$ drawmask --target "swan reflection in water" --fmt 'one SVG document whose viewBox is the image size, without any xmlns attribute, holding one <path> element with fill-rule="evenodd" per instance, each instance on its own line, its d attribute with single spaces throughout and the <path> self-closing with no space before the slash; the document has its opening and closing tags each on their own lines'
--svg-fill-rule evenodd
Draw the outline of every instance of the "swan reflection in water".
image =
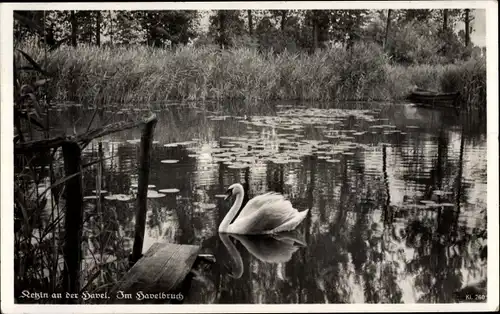
<svg viewBox="0 0 500 314">
<path fill-rule="evenodd" d="M 301 236 L 297 231 L 292 231 L 290 232 L 283 232 L 270 235 L 244 235 L 219 233 L 219 237 L 229 253 L 235 264 L 234 268 L 229 275 L 234 278 L 239 279 L 243 274 L 244 270 L 243 261 L 240 253 L 231 240 L 231 237 L 237 240 L 245 247 L 248 252 L 261 261 L 267 263 L 283 263 L 289 261 L 294 253 L 301 247 L 305 247 L 306 245 Z"/>
</svg>

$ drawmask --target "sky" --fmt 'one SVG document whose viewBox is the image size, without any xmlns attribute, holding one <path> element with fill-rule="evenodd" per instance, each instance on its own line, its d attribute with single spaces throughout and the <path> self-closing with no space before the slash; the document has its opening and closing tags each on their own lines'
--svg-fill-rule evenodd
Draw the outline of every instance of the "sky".
<svg viewBox="0 0 500 314">
<path fill-rule="evenodd" d="M 471 42 L 480 47 L 486 47 L 486 9 L 481 9 L 479 10 L 474 10 L 474 14 L 475 18 L 472 23 L 474 30 L 471 34 Z M 458 30 L 465 28 L 463 22 L 456 26 L 460 28 Z"/>
</svg>

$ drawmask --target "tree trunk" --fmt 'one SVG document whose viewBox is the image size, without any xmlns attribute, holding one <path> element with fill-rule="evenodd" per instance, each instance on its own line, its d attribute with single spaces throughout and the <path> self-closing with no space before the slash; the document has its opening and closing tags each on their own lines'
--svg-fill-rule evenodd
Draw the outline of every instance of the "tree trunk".
<svg viewBox="0 0 500 314">
<path fill-rule="evenodd" d="M 99 11 L 97 11 L 96 22 L 96 45 L 99 46 L 100 46 L 101 28 L 101 12 Z"/>
<path fill-rule="evenodd" d="M 448 9 L 444 9 L 443 12 L 443 32 L 446 32 L 448 24 Z"/>
<path fill-rule="evenodd" d="M 111 10 L 110 13 L 110 43 L 112 47 L 113 45 L 113 17 L 111 13 Z"/>
<path fill-rule="evenodd" d="M 248 19 L 249 35 L 252 36 L 253 30 L 253 19 L 251 10 L 247 10 Z"/>
<path fill-rule="evenodd" d="M 220 10 L 219 13 L 219 34 L 220 48 L 223 50 L 226 45 L 226 29 L 225 31 L 226 25 L 226 19 L 225 12 L 222 10 Z"/>
<path fill-rule="evenodd" d="M 318 47 L 318 34 L 319 36 L 318 27 L 318 22 L 316 16 L 314 16 L 313 19 L 313 30 L 312 28 L 313 35 L 312 33 L 313 39 L 313 48 L 315 52 Z"/>
<path fill-rule="evenodd" d="M 465 46 L 468 47 L 470 43 L 470 28 L 469 11 L 470 11 L 469 9 L 465 9 L 465 18 L 464 23 L 465 21 Z"/>
<path fill-rule="evenodd" d="M 390 8 L 388 11 L 386 25 L 386 27 L 384 41 L 383 45 L 384 49 L 385 49 L 387 45 L 388 35 L 390 30 L 391 18 L 391 14 L 392 12 Z"/>
<path fill-rule="evenodd" d="M 45 36 L 47 45 L 50 47 L 54 46 L 56 43 L 55 37 L 54 36 L 53 25 L 51 25 L 46 29 L 46 33 Z"/>
<path fill-rule="evenodd" d="M 152 27 L 151 30 L 151 37 L 152 45 L 155 47 L 161 47 L 161 39 L 160 39 L 158 31 L 156 27 Z"/>
<path fill-rule="evenodd" d="M 70 19 L 71 25 L 71 42 L 73 47 L 76 47 L 77 45 L 77 23 L 75 11 L 71 11 Z"/>
<path fill-rule="evenodd" d="M 281 10 L 281 21 L 280 28 L 282 32 L 284 31 L 286 20 L 287 14 L 287 10 Z"/>
</svg>

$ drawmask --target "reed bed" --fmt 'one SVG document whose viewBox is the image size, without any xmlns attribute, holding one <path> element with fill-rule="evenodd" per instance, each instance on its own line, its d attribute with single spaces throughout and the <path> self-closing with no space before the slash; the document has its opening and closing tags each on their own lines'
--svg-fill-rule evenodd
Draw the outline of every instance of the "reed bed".
<svg viewBox="0 0 500 314">
<path fill-rule="evenodd" d="M 259 52 L 255 49 L 246 47 L 223 50 L 212 47 L 183 47 L 173 50 L 159 49 L 143 46 L 115 47 L 100 47 L 82 45 L 77 48 L 63 47 L 48 53 L 46 68 L 55 75 L 52 84 L 55 99 L 62 101 L 75 101 L 88 104 L 130 103 L 147 108 L 150 104 L 172 101 L 241 100 L 254 104 L 259 101 L 278 100 L 326 101 L 365 100 L 394 101 L 404 99 L 410 90 L 416 87 L 440 90 L 458 89 L 466 93 L 465 100 L 477 102 L 476 107 L 481 105 L 482 98 L 474 96 L 478 90 L 485 89 L 486 71 L 483 60 L 471 60 L 465 63 L 437 65 L 423 64 L 406 66 L 393 64 L 378 45 L 366 43 L 357 43 L 349 50 L 338 48 L 323 49 L 312 54 L 287 52 L 276 54 L 272 52 Z M 33 45 L 23 44 L 20 48 L 32 55 L 35 60 L 45 60 L 44 50 Z M 473 80 L 475 88 L 471 89 L 469 80 Z"/>
</svg>

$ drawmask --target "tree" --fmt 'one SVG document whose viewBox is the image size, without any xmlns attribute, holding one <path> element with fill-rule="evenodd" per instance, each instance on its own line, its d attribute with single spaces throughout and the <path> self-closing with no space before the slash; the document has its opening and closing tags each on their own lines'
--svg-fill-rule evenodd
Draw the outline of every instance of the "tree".
<svg viewBox="0 0 500 314">
<path fill-rule="evenodd" d="M 260 50 L 272 49 L 274 52 L 279 53 L 285 50 L 294 51 L 298 48 L 312 48 L 311 29 L 307 26 L 304 23 L 306 11 L 296 10 L 265 10 L 260 12 L 260 18 L 256 29 L 255 34 L 258 39 Z"/>
<path fill-rule="evenodd" d="M 448 9 L 443 9 L 443 32 L 446 32 L 448 25 Z"/>
<path fill-rule="evenodd" d="M 330 24 L 331 20 L 332 10 L 307 10 L 305 14 L 304 24 L 309 27 L 312 40 L 312 47 L 314 50 L 319 48 L 320 43 L 329 40 L 329 32 Z"/>
<path fill-rule="evenodd" d="M 247 10 L 248 22 L 249 31 L 249 35 L 252 36 L 253 30 L 253 23 L 252 10 Z"/>
<path fill-rule="evenodd" d="M 269 10 L 269 12 L 272 18 L 274 19 L 276 27 L 279 24 L 279 29 L 282 31 L 280 32 L 284 32 L 285 27 L 287 18 L 291 12 L 291 10 Z"/>
<path fill-rule="evenodd" d="M 159 47 L 166 45 L 170 45 L 187 44 L 190 39 L 196 35 L 196 31 L 198 12 L 191 10 L 169 10 L 165 11 L 120 11 L 117 15 L 117 33 L 121 35 L 123 43 L 140 42 L 145 43 L 150 46 Z"/>
<path fill-rule="evenodd" d="M 100 11 L 96 11 L 96 45 L 99 46 L 100 46 L 101 28 L 101 13 Z"/>
<path fill-rule="evenodd" d="M 278 33 L 269 16 L 264 16 L 257 25 L 256 30 L 256 34 L 258 41 L 260 49 L 263 50 L 271 48 L 276 51 L 281 49 L 281 43 L 277 33 Z"/>
<path fill-rule="evenodd" d="M 385 31 L 384 44 L 383 43 L 384 49 L 387 45 L 387 40 L 390 28 L 391 18 L 391 9 L 388 10 L 387 18 L 386 27 Z"/>
<path fill-rule="evenodd" d="M 77 20 L 75 11 L 71 11 L 70 15 L 71 31 L 71 43 L 73 47 L 76 47 L 77 45 Z"/>
<path fill-rule="evenodd" d="M 241 36 L 245 33 L 244 28 L 244 22 L 241 15 L 242 11 L 240 10 L 217 10 L 210 18 L 209 31 L 209 35 L 214 38 L 217 44 L 223 49 L 232 46 L 234 42 L 234 39 Z"/>
<path fill-rule="evenodd" d="M 469 14 L 470 10 L 469 9 L 465 9 L 464 15 L 465 31 L 465 46 L 468 47 L 470 43 L 470 23 Z"/>
<path fill-rule="evenodd" d="M 345 43 L 350 46 L 357 40 L 361 38 L 362 28 L 366 21 L 369 10 L 333 10 L 331 20 L 332 27 L 333 39 L 341 43 Z"/>
<path fill-rule="evenodd" d="M 433 13 L 433 10 L 427 9 L 408 9 L 406 10 L 402 10 L 402 19 L 407 22 L 409 22 L 415 20 L 421 22 L 425 21 L 431 18 Z"/>
</svg>

